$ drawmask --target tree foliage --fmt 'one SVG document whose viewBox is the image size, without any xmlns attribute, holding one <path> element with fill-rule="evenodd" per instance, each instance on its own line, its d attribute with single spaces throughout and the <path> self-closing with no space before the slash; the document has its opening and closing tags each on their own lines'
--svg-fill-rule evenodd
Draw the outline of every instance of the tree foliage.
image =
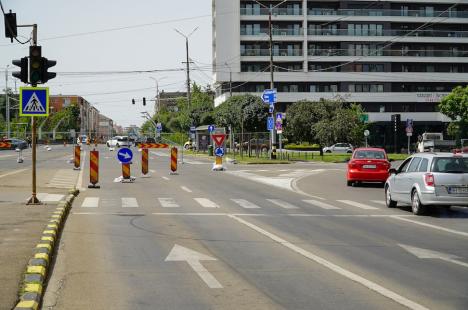
<svg viewBox="0 0 468 310">
<path fill-rule="evenodd" d="M 444 97 L 439 105 L 440 112 L 452 119 L 454 121 L 449 127 L 449 134 L 458 139 L 461 138 L 468 138 L 468 86 L 465 87 L 459 86 L 454 88 L 450 94 Z"/>
</svg>

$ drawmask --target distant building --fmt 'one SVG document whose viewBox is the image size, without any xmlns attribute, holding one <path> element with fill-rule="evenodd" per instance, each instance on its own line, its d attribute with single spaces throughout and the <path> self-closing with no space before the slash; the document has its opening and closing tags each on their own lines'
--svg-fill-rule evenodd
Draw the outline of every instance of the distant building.
<svg viewBox="0 0 468 310">
<path fill-rule="evenodd" d="M 185 92 L 167 92 L 161 91 L 159 94 L 159 103 L 157 100 L 155 107 L 155 112 L 157 113 L 160 109 L 164 108 L 168 110 L 169 111 L 177 112 L 178 110 L 177 103 L 178 99 L 187 97 L 187 93 Z"/>
<path fill-rule="evenodd" d="M 101 114 L 99 114 L 99 116 L 98 137 L 103 140 L 107 140 L 111 138 L 113 135 L 114 131 L 114 127 L 113 120 Z"/>
</svg>

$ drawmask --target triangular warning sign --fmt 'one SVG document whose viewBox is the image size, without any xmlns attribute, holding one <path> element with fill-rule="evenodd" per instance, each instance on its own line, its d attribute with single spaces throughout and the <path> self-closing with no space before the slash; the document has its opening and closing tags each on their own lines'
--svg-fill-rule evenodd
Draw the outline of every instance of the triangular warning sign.
<svg viewBox="0 0 468 310">
<path fill-rule="evenodd" d="M 33 92 L 33 93 L 29 100 L 24 109 L 24 112 L 40 113 L 44 113 L 45 111 L 45 109 L 38 98 L 35 92 Z"/>
<path fill-rule="evenodd" d="M 225 139 L 225 135 L 223 134 L 213 134 L 212 137 L 217 147 L 218 146 L 222 146 L 223 143 Z"/>
</svg>

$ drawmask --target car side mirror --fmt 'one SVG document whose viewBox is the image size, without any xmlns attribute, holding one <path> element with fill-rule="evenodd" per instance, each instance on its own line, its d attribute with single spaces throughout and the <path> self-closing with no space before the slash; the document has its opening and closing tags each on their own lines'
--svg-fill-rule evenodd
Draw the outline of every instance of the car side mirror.
<svg viewBox="0 0 468 310">
<path fill-rule="evenodd" d="M 389 162 L 394 162 L 396 160 L 392 159 L 389 159 Z"/>
<path fill-rule="evenodd" d="M 390 173 L 388 174 L 396 174 L 394 175 L 398 174 L 397 170 L 394 168 L 390 168 L 388 172 Z"/>
</svg>

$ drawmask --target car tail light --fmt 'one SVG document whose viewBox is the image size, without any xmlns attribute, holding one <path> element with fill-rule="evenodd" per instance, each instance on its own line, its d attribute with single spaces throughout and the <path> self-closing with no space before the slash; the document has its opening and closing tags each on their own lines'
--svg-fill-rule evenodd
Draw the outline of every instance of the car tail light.
<svg viewBox="0 0 468 310">
<path fill-rule="evenodd" d="M 435 185 L 434 176 L 432 173 L 428 173 L 424 175 L 424 179 L 426 186 L 433 186 Z"/>
<path fill-rule="evenodd" d="M 358 167 L 358 165 L 354 162 L 349 162 L 349 168 L 353 169 Z"/>
</svg>

